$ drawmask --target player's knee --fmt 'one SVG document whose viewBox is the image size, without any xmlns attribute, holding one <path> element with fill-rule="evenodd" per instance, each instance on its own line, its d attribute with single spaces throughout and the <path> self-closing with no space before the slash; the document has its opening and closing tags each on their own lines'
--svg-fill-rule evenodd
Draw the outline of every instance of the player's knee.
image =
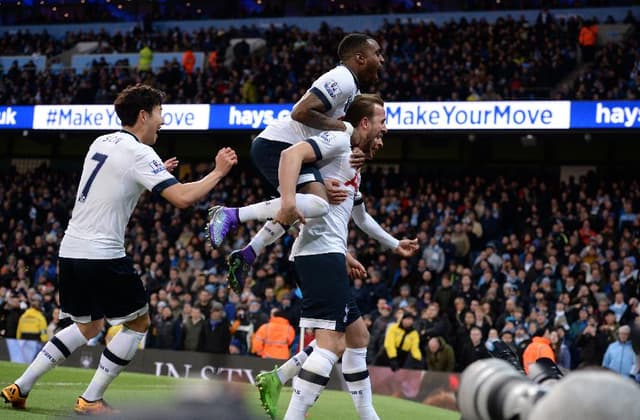
<svg viewBox="0 0 640 420">
<path fill-rule="evenodd" d="M 300 208 L 303 212 L 304 216 L 308 218 L 314 218 L 321 217 L 325 215 L 329 212 L 329 203 L 322 198 L 312 194 L 304 194 L 302 198 L 303 206 L 300 206 Z"/>
<path fill-rule="evenodd" d="M 78 328 L 84 337 L 88 340 L 92 338 L 97 336 L 102 330 L 104 326 L 104 320 L 97 320 L 87 323 L 77 323 Z"/>
<path fill-rule="evenodd" d="M 131 321 L 126 322 L 124 325 L 128 328 L 134 331 L 142 333 L 146 332 L 150 326 L 150 319 L 147 313 Z"/>
</svg>

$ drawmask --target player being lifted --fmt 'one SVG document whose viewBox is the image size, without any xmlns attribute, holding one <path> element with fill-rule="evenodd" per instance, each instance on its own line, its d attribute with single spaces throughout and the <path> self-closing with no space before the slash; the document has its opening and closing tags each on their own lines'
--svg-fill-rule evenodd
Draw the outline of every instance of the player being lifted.
<svg viewBox="0 0 640 420">
<path fill-rule="evenodd" d="M 318 78 L 308 91 L 294 107 L 290 117 L 270 123 L 254 140 L 251 147 L 251 155 L 255 166 L 273 187 L 278 188 L 278 166 L 281 152 L 293 144 L 328 130 L 346 131 L 350 135 L 353 131 L 353 125 L 341 120 L 349 106 L 360 92 L 360 83 L 369 84 L 376 81 L 384 60 L 380 46 L 376 40 L 365 34 L 353 33 L 345 36 L 338 46 L 339 65 Z M 247 269 L 263 249 L 283 235 L 286 230 L 283 225 L 272 220 L 280 207 L 278 199 L 237 208 L 219 207 L 212 208 L 208 232 L 212 245 L 217 248 L 223 241 L 226 235 L 240 223 L 250 220 L 268 221 L 244 249 L 233 251 L 229 256 L 229 285 L 239 295 L 244 287 L 244 276 Z M 305 218 L 319 217 L 327 213 L 329 197 L 332 203 L 338 203 L 346 198 L 344 191 L 333 181 L 327 181 L 326 189 L 318 170 L 313 164 L 306 164 L 301 169 L 297 184 L 296 205 Z M 360 154 L 351 160 L 354 166 L 362 165 L 364 159 Z M 327 188 L 330 193 L 327 198 Z"/>
</svg>

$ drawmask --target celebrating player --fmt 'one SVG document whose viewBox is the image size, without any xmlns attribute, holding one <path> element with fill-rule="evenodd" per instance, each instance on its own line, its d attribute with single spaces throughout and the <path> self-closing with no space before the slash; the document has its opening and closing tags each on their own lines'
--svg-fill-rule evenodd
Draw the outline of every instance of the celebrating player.
<svg viewBox="0 0 640 420">
<path fill-rule="evenodd" d="M 251 154 L 254 164 L 266 179 L 277 189 L 279 185 L 278 178 L 278 166 L 281 152 L 291 145 L 327 130 L 345 131 L 349 136 L 353 131 L 353 126 L 347 121 L 340 121 L 359 91 L 360 83 L 371 83 L 377 80 L 378 73 L 384 62 L 381 49 L 377 41 L 367 35 L 353 33 L 344 37 L 337 48 L 341 64 L 318 78 L 308 91 L 294 107 L 290 117 L 272 122 L 258 136 L 252 143 Z M 280 206 L 277 199 L 270 201 L 237 208 L 218 207 L 212 209 L 208 232 L 212 245 L 218 247 L 227 234 L 240 223 L 250 220 L 269 220 L 245 248 L 232 252 L 229 256 L 229 286 L 240 295 L 244 285 L 244 273 L 263 249 L 283 235 L 286 229 L 283 225 L 272 220 Z M 323 216 L 329 209 L 327 192 L 317 168 L 312 164 L 302 166 L 297 184 L 296 204 L 302 215 L 307 218 Z M 329 180 L 326 186 L 329 190 L 332 203 L 337 203 L 347 198 L 343 190 Z M 353 164 L 360 165 L 364 159 L 356 159 Z"/>
<path fill-rule="evenodd" d="M 57 333 L 43 348 L 23 374 L 15 382 L 2 390 L 2 397 L 16 408 L 24 408 L 29 393 L 38 379 L 59 364 L 103 329 L 105 317 L 111 325 L 123 324 L 122 330 L 116 334 L 103 351 L 96 373 L 85 391 L 76 401 L 74 412 L 81 414 L 100 414 L 114 411 L 102 399 L 106 388 L 131 361 L 150 324 L 146 292 L 141 279 L 134 269 L 132 260 L 125 255 L 124 240 L 126 226 L 140 196 L 145 189 L 158 193 L 178 208 L 184 208 L 193 204 L 206 195 L 229 171 L 237 162 L 236 152 L 230 148 L 222 148 L 215 158 L 216 168 L 199 181 L 182 184 L 166 169 L 175 167 L 177 161 L 173 159 L 163 163 L 151 146 L 155 144 L 162 124 L 161 105 L 165 93 L 147 86 L 137 85 L 123 90 L 114 101 L 116 113 L 122 122 L 123 130 L 95 138 L 85 158 L 71 219 L 60 246 L 59 259 L 61 318 L 69 316 L 75 323 Z"/>
</svg>

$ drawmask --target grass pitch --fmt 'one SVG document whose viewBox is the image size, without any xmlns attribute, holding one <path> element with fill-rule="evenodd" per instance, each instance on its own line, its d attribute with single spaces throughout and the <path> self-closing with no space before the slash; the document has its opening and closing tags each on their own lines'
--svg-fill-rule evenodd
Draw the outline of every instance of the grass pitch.
<svg viewBox="0 0 640 420">
<path fill-rule="evenodd" d="M 59 418 L 74 416 L 73 407 L 76 398 L 83 392 L 93 375 L 94 370 L 58 367 L 43 377 L 35 386 L 28 398 L 26 410 L 13 410 L 8 403 L 0 406 L 0 420 Z M 216 381 L 212 383 L 196 380 L 189 380 L 123 372 L 106 391 L 105 398 L 110 404 L 126 413 L 128 407 L 145 405 L 156 410 L 166 407 L 168 411 L 185 387 L 192 386 L 202 392 L 203 387 L 221 383 Z M 459 413 L 391 397 L 374 395 L 374 404 L 381 419 L 402 420 L 428 419 L 433 420 L 457 420 L 461 417 Z M 358 420 L 349 393 L 326 390 L 311 410 L 307 419 Z M 246 408 L 258 418 L 269 419 L 260 408 L 257 391 L 252 385 L 222 383 L 224 387 L 234 387 L 243 394 Z M 0 361 L 0 388 L 12 382 L 22 373 L 27 365 Z M 280 418 L 284 415 L 291 395 L 291 388 L 284 387 L 279 401 L 278 410 Z M 210 418 L 215 419 L 218 413 L 211 413 Z"/>
</svg>

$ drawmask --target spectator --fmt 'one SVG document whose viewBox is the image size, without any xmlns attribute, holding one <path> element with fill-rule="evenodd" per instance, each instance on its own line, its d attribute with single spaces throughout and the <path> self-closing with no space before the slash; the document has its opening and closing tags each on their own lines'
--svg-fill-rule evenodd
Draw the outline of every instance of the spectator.
<svg viewBox="0 0 640 420">
<path fill-rule="evenodd" d="M 413 327 L 414 319 L 414 315 L 407 311 L 398 322 L 390 325 L 387 330 L 384 341 L 384 347 L 385 351 L 376 359 L 375 364 L 383 366 L 389 366 L 394 372 L 400 368 L 411 369 L 422 369 L 424 366 L 423 356 L 420 347 L 420 339 L 418 334 Z"/>
<path fill-rule="evenodd" d="M 458 371 L 462 371 L 472 363 L 478 360 L 491 357 L 490 356 L 485 346 L 485 343 L 482 336 L 482 330 L 475 326 L 470 329 L 468 338 L 462 348 L 462 352 L 456 361 L 459 363 L 458 367 Z"/>
<path fill-rule="evenodd" d="M 196 306 L 191 309 L 190 316 L 183 320 L 182 327 L 181 348 L 188 351 L 198 351 L 200 344 L 199 342 L 202 335 L 202 330 L 206 322 L 201 311 L 200 307 Z"/>
<path fill-rule="evenodd" d="M 635 355 L 632 348 L 631 342 L 629 341 L 630 331 L 630 327 L 626 325 L 620 327 L 618 330 L 618 340 L 610 344 L 606 350 L 602 364 L 602 366 L 625 376 L 631 375 L 632 371 L 632 367 L 635 362 Z"/>
<path fill-rule="evenodd" d="M 17 327 L 16 338 L 21 339 L 34 340 L 38 340 L 44 343 L 48 341 L 47 327 L 48 328 L 46 319 L 40 308 L 42 303 L 42 296 L 35 294 L 31 297 L 29 308 L 20 316 Z"/>
<path fill-rule="evenodd" d="M 427 367 L 429 370 L 436 371 L 451 372 L 454 370 L 455 362 L 455 357 L 453 349 L 446 341 L 443 337 L 434 337 L 428 340 L 428 352 L 426 356 Z"/>
<path fill-rule="evenodd" d="M 529 373 L 529 365 L 536 362 L 540 358 L 546 357 L 556 362 L 556 356 L 551 346 L 550 335 L 551 333 L 548 327 L 544 328 L 539 328 L 536 332 L 532 339 L 532 342 L 528 345 L 524 351 L 522 358 L 523 365 L 525 372 Z"/>
<path fill-rule="evenodd" d="M 229 354 L 229 346 L 231 339 L 229 322 L 224 316 L 223 308 L 222 304 L 218 302 L 214 302 L 211 306 L 209 321 L 204 324 L 201 335 L 199 351 L 220 354 Z"/>
<path fill-rule="evenodd" d="M 153 52 L 149 46 L 149 45 L 146 44 L 139 50 L 138 72 L 147 72 L 151 71 L 151 67 L 153 58 Z"/>
<path fill-rule="evenodd" d="M 249 354 L 249 350 L 251 349 L 251 340 L 254 333 L 253 326 L 249 321 L 247 317 L 247 308 L 243 305 L 239 305 L 236 314 L 236 318 L 233 322 L 230 329 L 231 336 L 230 351 L 231 354 L 238 354 L 245 355 Z"/>
<path fill-rule="evenodd" d="M 555 330 L 550 332 L 549 338 L 551 347 L 555 356 L 557 365 L 566 369 L 571 369 L 571 356 L 568 348 L 566 344 L 562 342 L 558 332 Z M 564 331 L 561 326 L 560 329 Z"/>
<path fill-rule="evenodd" d="M 588 19 L 583 22 L 583 24 L 580 29 L 578 41 L 581 49 L 583 62 L 592 62 L 594 59 L 597 39 L 598 33 L 598 26 L 596 22 Z"/>
<path fill-rule="evenodd" d="M 295 338 L 295 331 L 288 321 L 283 315 L 282 311 L 274 307 L 271 311 L 271 317 L 268 323 L 262 325 L 257 331 L 252 339 L 252 352 L 260 357 L 284 360 L 288 359 L 291 355 L 290 348 Z"/>
<path fill-rule="evenodd" d="M 185 74 L 188 75 L 192 75 L 194 71 L 196 60 L 195 56 L 192 50 L 189 48 L 183 53 L 182 58 L 182 66 Z"/>
</svg>

